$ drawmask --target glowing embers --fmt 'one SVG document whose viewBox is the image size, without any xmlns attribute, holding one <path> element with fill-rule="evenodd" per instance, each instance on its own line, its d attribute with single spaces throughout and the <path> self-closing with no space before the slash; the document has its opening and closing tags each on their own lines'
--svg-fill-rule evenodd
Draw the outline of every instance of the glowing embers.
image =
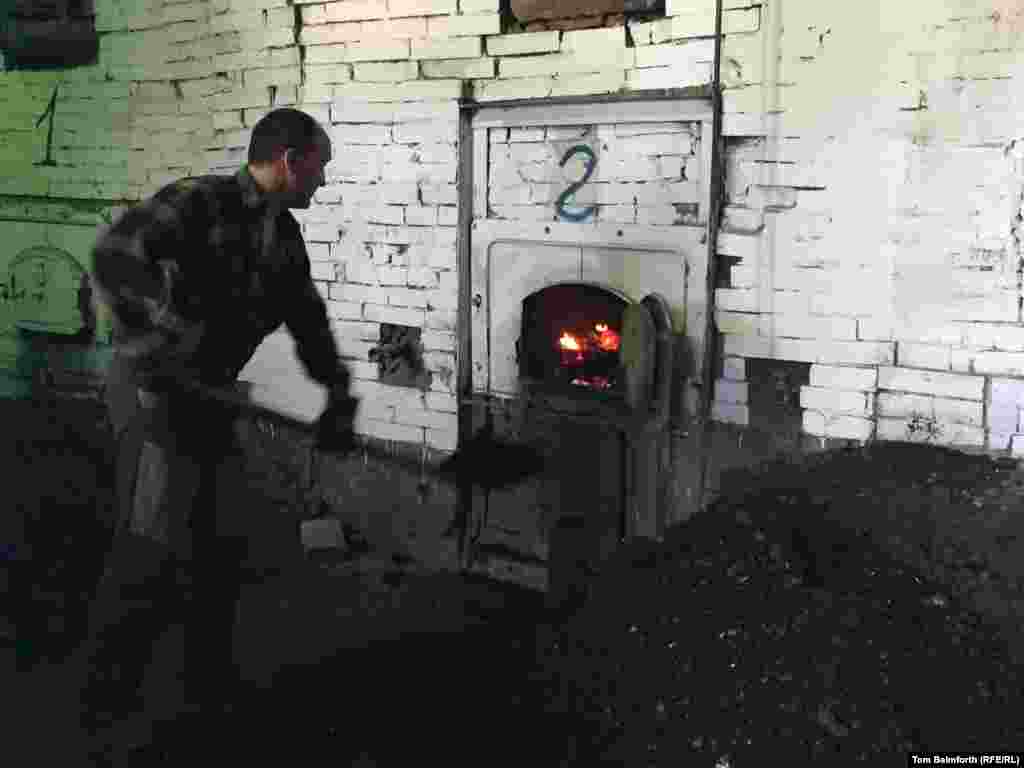
<svg viewBox="0 0 1024 768">
<path fill-rule="evenodd" d="M 546 287 L 526 297 L 523 302 L 522 333 L 518 347 L 518 355 L 521 375 L 534 382 L 577 390 L 621 394 L 623 375 L 620 352 L 624 313 L 628 300 L 613 291 L 598 285 L 583 283 L 562 283 Z"/>
<path fill-rule="evenodd" d="M 620 333 L 612 328 L 605 322 L 596 322 L 590 330 L 562 329 L 557 342 L 560 353 L 561 367 L 567 369 L 570 385 L 598 390 L 607 390 L 613 387 L 614 371 L 619 364 Z"/>
</svg>

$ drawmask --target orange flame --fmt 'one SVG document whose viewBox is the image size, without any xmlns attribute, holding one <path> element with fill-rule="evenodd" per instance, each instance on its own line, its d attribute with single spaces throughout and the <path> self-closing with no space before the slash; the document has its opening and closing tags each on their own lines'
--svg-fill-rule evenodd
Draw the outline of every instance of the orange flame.
<svg viewBox="0 0 1024 768">
<path fill-rule="evenodd" d="M 559 340 L 560 347 L 564 350 L 575 351 L 581 351 L 581 346 L 578 340 L 573 336 L 567 332 L 563 332 Z"/>
<path fill-rule="evenodd" d="M 611 329 L 604 323 L 596 325 L 597 335 L 597 344 L 599 348 L 606 352 L 614 352 L 619 350 L 620 344 L 620 335 Z"/>
</svg>

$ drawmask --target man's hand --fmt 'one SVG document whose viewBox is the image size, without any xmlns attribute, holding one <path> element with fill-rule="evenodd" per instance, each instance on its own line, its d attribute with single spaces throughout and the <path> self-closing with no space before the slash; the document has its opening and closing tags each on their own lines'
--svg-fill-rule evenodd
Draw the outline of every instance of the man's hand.
<svg viewBox="0 0 1024 768">
<path fill-rule="evenodd" d="M 316 447 L 321 451 L 344 454 L 351 452 L 357 446 L 353 426 L 359 400 L 348 395 L 346 386 L 343 390 L 334 389 L 330 392 L 327 404 L 317 421 Z"/>
</svg>

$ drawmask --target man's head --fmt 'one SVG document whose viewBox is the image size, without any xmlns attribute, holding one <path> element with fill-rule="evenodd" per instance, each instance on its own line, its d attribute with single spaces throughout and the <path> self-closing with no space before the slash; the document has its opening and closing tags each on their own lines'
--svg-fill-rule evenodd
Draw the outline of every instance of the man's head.
<svg viewBox="0 0 1024 768">
<path fill-rule="evenodd" d="M 308 208 L 315 191 L 325 183 L 324 167 L 331 159 L 330 140 L 323 128 L 308 114 L 295 109 L 281 108 L 268 113 L 254 126 L 249 148 L 248 162 L 250 172 L 262 190 L 282 208 Z"/>
</svg>

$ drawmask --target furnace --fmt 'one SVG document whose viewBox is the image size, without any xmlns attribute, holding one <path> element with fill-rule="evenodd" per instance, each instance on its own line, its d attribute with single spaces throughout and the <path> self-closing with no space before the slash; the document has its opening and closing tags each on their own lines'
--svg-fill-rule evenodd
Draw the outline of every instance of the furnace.
<svg viewBox="0 0 1024 768">
<path fill-rule="evenodd" d="M 667 100 L 650 102 L 482 107 L 473 117 L 470 135 L 473 179 L 472 216 L 465 233 L 460 322 L 469 332 L 462 361 L 465 386 L 460 422 L 468 435 L 483 429 L 542 448 L 547 458 L 547 472 L 534 486 L 496 493 L 475 492 L 469 501 L 472 533 L 466 561 L 470 569 L 562 595 L 629 537 L 658 537 L 673 515 L 666 505 L 671 417 L 694 399 L 693 381 L 699 379 L 706 308 L 706 256 L 711 110 L 703 101 Z"/>
</svg>

